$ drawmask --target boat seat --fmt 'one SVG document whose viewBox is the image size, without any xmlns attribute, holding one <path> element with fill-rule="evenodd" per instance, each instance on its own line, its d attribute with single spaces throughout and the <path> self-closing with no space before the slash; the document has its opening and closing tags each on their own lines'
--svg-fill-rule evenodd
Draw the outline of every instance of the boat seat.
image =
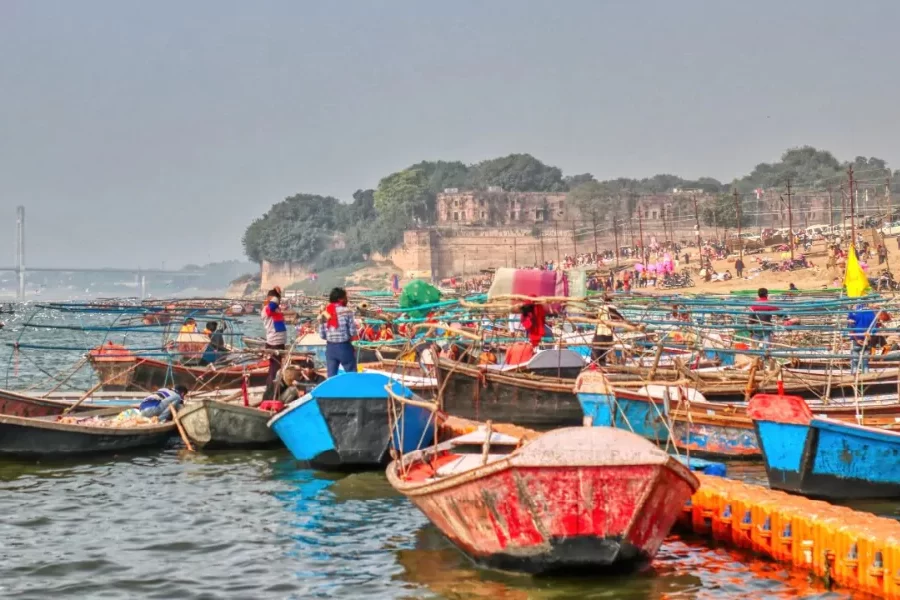
<svg viewBox="0 0 900 600">
<path fill-rule="evenodd" d="M 482 427 L 475 431 L 455 438 L 450 441 L 451 447 L 477 445 L 483 445 L 486 438 L 486 429 Z M 520 443 L 520 438 L 493 431 L 490 437 L 490 445 L 518 446 Z"/>
<path fill-rule="evenodd" d="M 434 476 L 429 480 L 434 480 L 464 472 L 467 472 L 487 464 L 489 464 L 508 457 L 508 454 L 488 454 L 486 463 L 481 455 L 471 454 L 460 454 L 457 459 L 446 463 L 438 467 Z"/>
</svg>

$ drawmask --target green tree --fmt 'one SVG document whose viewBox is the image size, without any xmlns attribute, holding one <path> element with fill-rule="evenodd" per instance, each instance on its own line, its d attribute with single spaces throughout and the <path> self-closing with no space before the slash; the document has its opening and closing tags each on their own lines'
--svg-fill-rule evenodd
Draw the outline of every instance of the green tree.
<svg viewBox="0 0 900 600">
<path fill-rule="evenodd" d="M 566 185 L 563 180 L 561 170 L 556 167 L 548 166 L 529 154 L 512 154 L 504 157 L 483 161 L 474 166 L 470 170 L 469 186 L 476 189 L 486 189 L 491 186 L 499 186 L 505 191 L 532 191 L 547 192 L 566 191 Z"/>
<path fill-rule="evenodd" d="M 611 201 L 606 188 L 597 181 L 588 181 L 576 187 L 567 194 L 567 204 L 576 209 L 582 221 L 590 223 L 592 231 L 595 252 L 599 251 L 598 246 L 597 231 L 600 224 L 604 222 L 610 209 Z"/>
<path fill-rule="evenodd" d="M 448 188 L 465 188 L 469 175 L 469 169 L 464 163 L 457 161 L 422 161 L 411 166 L 406 170 L 419 170 L 424 174 L 427 180 L 427 187 L 435 195 L 441 193 Z"/>
<path fill-rule="evenodd" d="M 712 201 L 703 206 L 700 212 L 700 216 L 705 225 L 710 226 L 721 227 L 727 232 L 728 229 L 735 229 L 738 225 L 738 207 L 735 202 L 733 194 L 720 194 Z M 743 202 L 743 197 L 739 196 L 738 203 L 740 206 L 740 222 L 741 226 L 749 225 L 751 221 Z"/>
<path fill-rule="evenodd" d="M 382 179 L 374 193 L 374 205 L 379 217 L 399 222 L 403 227 L 412 226 L 418 221 L 427 223 L 433 221 L 434 215 L 434 205 L 430 204 L 432 198 L 424 172 L 412 168 L 392 174 Z"/>
<path fill-rule="evenodd" d="M 564 183 L 566 187 L 570 191 L 585 183 L 597 181 L 591 173 L 577 174 L 579 175 L 566 176 L 564 179 Z"/>
</svg>

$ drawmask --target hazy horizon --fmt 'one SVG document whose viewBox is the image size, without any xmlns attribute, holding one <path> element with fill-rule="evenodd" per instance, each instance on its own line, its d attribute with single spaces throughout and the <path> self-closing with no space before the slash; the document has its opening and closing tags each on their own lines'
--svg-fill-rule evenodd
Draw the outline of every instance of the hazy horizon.
<svg viewBox="0 0 900 600">
<path fill-rule="evenodd" d="M 850 6 L 830 0 L 744 3 L 680 2 L 531 2 L 527 0 L 441 4 L 400 1 L 388 3 L 236 2 L 6 1 L 0 5 L 0 114 L 4 120 L 0 140 L 0 220 L 13 240 L 16 204 L 26 206 L 28 265 L 178 268 L 186 264 L 243 258 L 239 239 L 249 222 L 286 196 L 301 192 L 335 196 L 346 201 L 357 188 L 376 187 L 379 178 L 423 159 L 475 161 L 525 151 L 569 174 L 591 172 L 599 179 L 673 173 L 690 179 L 708 175 L 724 181 L 747 174 L 757 163 L 776 161 L 787 148 L 810 144 L 848 161 L 858 154 L 881 157 L 900 169 L 900 154 L 892 141 L 900 127 L 891 117 L 900 84 L 890 76 L 896 54 L 892 25 L 900 15 L 900 3 L 873 1 Z M 0 267 L 14 263 L 13 241 L 0 254 Z"/>
</svg>

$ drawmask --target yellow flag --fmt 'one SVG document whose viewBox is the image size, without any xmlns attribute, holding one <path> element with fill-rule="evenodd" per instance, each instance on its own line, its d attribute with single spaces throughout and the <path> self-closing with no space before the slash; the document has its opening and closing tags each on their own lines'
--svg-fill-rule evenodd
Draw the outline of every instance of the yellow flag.
<svg viewBox="0 0 900 600">
<path fill-rule="evenodd" d="M 844 280 L 844 284 L 846 288 L 848 297 L 859 297 L 863 296 L 869 291 L 870 285 L 865 273 L 859 263 L 852 243 L 849 249 Z"/>
</svg>

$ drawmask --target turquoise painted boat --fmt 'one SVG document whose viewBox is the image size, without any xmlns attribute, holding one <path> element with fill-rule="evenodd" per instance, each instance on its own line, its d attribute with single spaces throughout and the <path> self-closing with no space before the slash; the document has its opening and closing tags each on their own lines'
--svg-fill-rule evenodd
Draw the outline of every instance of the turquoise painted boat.
<svg viewBox="0 0 900 600">
<path fill-rule="evenodd" d="M 881 498 L 900 498 L 900 432 L 893 430 L 849 423 L 829 418 L 815 417 L 806 402 L 801 397 L 758 394 L 750 402 L 748 413 L 753 420 L 765 463 L 770 487 L 813 497 L 834 500 Z"/>
<path fill-rule="evenodd" d="M 327 380 L 302 397 L 288 405 L 283 411 L 271 419 L 268 424 L 282 440 L 296 459 L 318 469 L 329 470 L 356 471 L 382 468 L 390 461 L 390 450 L 392 446 L 405 454 L 434 444 L 434 427 L 433 412 L 427 408 L 404 404 L 392 432 L 389 423 L 388 385 L 397 396 L 412 398 L 413 392 L 384 374 L 363 372 L 340 374 Z"/>
</svg>

